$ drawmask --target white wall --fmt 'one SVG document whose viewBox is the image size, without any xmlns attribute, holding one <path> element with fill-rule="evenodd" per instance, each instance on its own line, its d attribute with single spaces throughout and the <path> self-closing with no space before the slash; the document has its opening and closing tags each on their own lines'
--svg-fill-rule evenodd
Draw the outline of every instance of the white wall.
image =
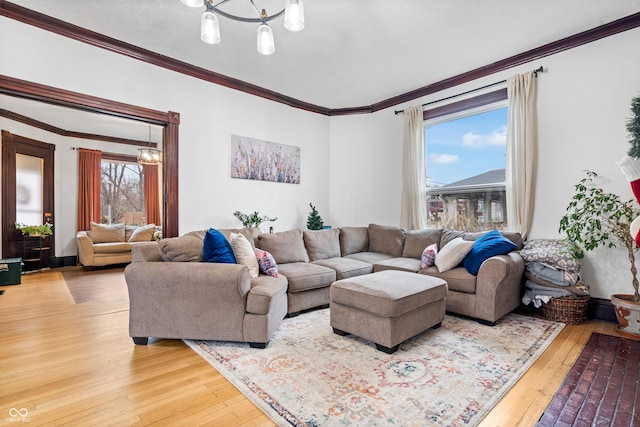
<svg viewBox="0 0 640 427">
<path fill-rule="evenodd" d="M 640 56 L 635 54 L 640 44 L 640 28 L 626 32 L 423 98 L 406 104 L 416 105 L 502 80 L 513 74 L 528 71 L 543 65 L 546 71 L 538 79 L 539 162 L 534 217 L 529 238 L 558 238 L 558 224 L 573 193 L 573 185 L 581 179 L 585 169 L 596 171 L 603 179 L 606 190 L 618 193 L 625 200 L 633 197 L 628 183 L 614 162 L 626 154 L 628 146 L 624 122 L 630 115 L 629 107 L 631 98 L 640 94 Z M 331 213 L 335 224 L 378 222 L 385 224 L 399 224 L 400 209 L 403 115 L 394 115 L 393 110 L 405 107 L 399 106 L 366 116 L 335 117 L 331 119 Z M 631 293 L 631 276 L 625 250 L 600 249 L 588 254 L 583 264 L 583 279 L 591 285 L 593 297 L 606 298 L 617 292 Z"/>
<path fill-rule="evenodd" d="M 311 201 L 324 217 L 329 217 L 329 122 L 327 117 L 293 108 L 173 72 L 62 37 L 0 16 L 0 57 L 12 59 L 0 61 L 0 74 L 161 111 L 175 111 L 181 113 L 179 160 L 179 228 L 181 234 L 196 229 L 241 226 L 232 214 L 236 209 L 248 213 L 256 210 L 279 219 L 273 225 L 276 231 L 305 226 Z M 58 136 L 6 120 L 0 120 L 0 128 L 28 137 L 56 144 L 55 178 L 56 230 L 56 257 L 75 255 L 77 153 L 68 149 L 72 145 L 119 153 L 128 149 L 112 145 L 81 140 L 65 141 Z M 301 181 L 299 185 L 235 179 L 230 179 L 230 138 L 234 134 L 301 147 Z"/>
</svg>

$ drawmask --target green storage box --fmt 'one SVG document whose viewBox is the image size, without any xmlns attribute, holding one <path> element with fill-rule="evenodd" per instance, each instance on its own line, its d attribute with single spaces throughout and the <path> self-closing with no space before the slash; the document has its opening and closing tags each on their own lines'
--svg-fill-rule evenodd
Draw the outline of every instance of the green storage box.
<svg viewBox="0 0 640 427">
<path fill-rule="evenodd" d="M 21 283 L 22 267 L 22 258 L 8 258 L 4 259 L 0 259 L 0 286 L 11 285 L 18 285 Z"/>
</svg>

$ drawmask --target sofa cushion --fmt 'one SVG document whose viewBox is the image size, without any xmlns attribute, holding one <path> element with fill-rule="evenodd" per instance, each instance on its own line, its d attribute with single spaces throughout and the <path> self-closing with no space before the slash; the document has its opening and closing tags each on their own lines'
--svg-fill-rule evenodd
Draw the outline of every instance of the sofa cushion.
<svg viewBox="0 0 640 427">
<path fill-rule="evenodd" d="M 440 278 L 447 282 L 449 290 L 465 293 L 474 294 L 476 290 L 476 285 L 477 281 L 476 276 L 472 275 L 463 267 L 459 267 L 448 270 L 444 272 L 439 271 L 437 267 L 433 266 L 422 270 L 418 273 Z"/>
<path fill-rule="evenodd" d="M 420 265 L 421 269 L 427 268 L 435 265 L 435 261 L 438 251 L 437 243 L 433 243 L 424 249 L 421 257 L 421 261 Z"/>
<path fill-rule="evenodd" d="M 259 265 L 253 248 L 251 244 L 243 234 L 235 233 L 231 232 L 230 235 L 231 242 L 230 243 L 237 263 L 247 266 L 249 270 L 250 278 L 256 278 L 259 274 Z"/>
<path fill-rule="evenodd" d="M 131 251 L 131 244 L 127 242 L 114 242 L 110 243 L 105 243 L 95 244 L 93 247 L 95 254 L 107 254 L 126 253 Z"/>
<path fill-rule="evenodd" d="M 420 260 L 413 258 L 409 258 L 400 257 L 396 258 L 393 258 L 375 263 L 373 267 L 373 271 L 376 272 L 387 270 L 391 270 L 411 272 L 418 272 L 420 269 Z"/>
<path fill-rule="evenodd" d="M 204 235 L 203 258 L 205 262 L 235 264 L 237 262 L 230 244 L 226 237 L 216 229 L 210 228 L 208 232 Z"/>
<path fill-rule="evenodd" d="M 130 237 L 128 238 L 127 242 L 134 242 L 149 241 L 153 240 L 153 236 L 155 232 L 156 228 L 156 224 L 148 224 L 143 226 L 137 227 L 133 230 Z"/>
<path fill-rule="evenodd" d="M 468 237 L 471 233 L 456 230 L 448 229 L 443 229 L 439 245 L 438 246 L 439 250 L 442 250 L 449 242 L 458 237 L 468 236 L 465 240 L 474 240 Z"/>
<path fill-rule="evenodd" d="M 231 244 L 231 233 L 241 234 L 245 237 L 250 244 L 253 249 L 255 247 L 252 230 L 248 228 L 232 229 L 225 229 L 219 228 L 218 231 L 224 235 Z M 204 232 L 202 236 L 204 239 Z M 194 232 L 198 234 L 200 232 Z"/>
<path fill-rule="evenodd" d="M 372 264 L 346 257 L 336 257 L 334 258 L 325 259 L 314 261 L 312 263 L 330 268 L 336 271 L 336 280 L 372 273 L 373 268 Z"/>
<path fill-rule="evenodd" d="M 100 224 L 92 222 L 90 223 L 91 230 L 90 237 L 93 243 L 102 243 L 121 242 L 125 242 L 125 223 L 113 224 Z"/>
<path fill-rule="evenodd" d="M 303 231 L 303 236 L 304 244 L 308 254 L 310 261 L 332 258 L 336 257 L 340 257 L 340 246 L 339 237 L 340 231 L 337 229 L 326 229 L 328 230 L 306 231 L 308 230 Z"/>
<path fill-rule="evenodd" d="M 369 252 L 377 252 L 387 254 L 393 257 L 401 257 L 402 255 L 406 234 L 406 230 L 400 227 L 390 226 L 383 226 L 374 224 L 370 224 L 368 228 L 369 238 Z"/>
<path fill-rule="evenodd" d="M 288 292 L 300 292 L 308 290 L 321 288 L 330 286 L 336 279 L 336 273 L 333 269 L 312 263 L 304 262 L 294 262 L 296 263 L 279 264 L 279 272 L 288 278 Z"/>
<path fill-rule="evenodd" d="M 247 313 L 261 315 L 268 315 L 271 310 L 271 303 L 274 296 L 285 293 L 287 289 L 287 280 L 285 276 L 274 277 L 265 275 L 261 275 L 251 280 L 251 289 L 247 295 L 247 302 L 246 309 Z"/>
<path fill-rule="evenodd" d="M 274 233 L 266 233 L 258 235 L 258 242 L 259 248 L 268 251 L 274 257 L 275 261 L 279 264 L 298 262 L 309 262 L 309 257 L 306 251 L 303 240 L 303 234 L 302 230 L 297 229 Z"/>
<path fill-rule="evenodd" d="M 342 257 L 355 253 L 368 251 L 369 244 L 368 227 L 341 227 L 339 237 L 341 252 Z"/>
<path fill-rule="evenodd" d="M 269 252 L 259 249 L 255 248 L 254 253 L 258 263 L 259 267 L 259 271 L 269 276 L 277 277 L 279 276 L 277 264 L 273 257 Z"/>
<path fill-rule="evenodd" d="M 441 239 L 442 232 L 443 230 L 439 228 L 428 228 L 421 230 L 411 230 L 407 232 L 403 250 L 402 257 L 420 259 L 425 248 L 433 244 L 439 244 Z"/>
<path fill-rule="evenodd" d="M 517 245 L 505 237 L 497 230 L 494 230 L 484 234 L 475 241 L 470 251 L 465 257 L 463 263 L 468 272 L 474 275 L 477 275 L 481 265 L 487 259 L 493 256 L 505 254 L 516 249 Z"/>
<path fill-rule="evenodd" d="M 188 233 L 183 236 L 170 238 L 161 239 L 158 243 L 158 248 L 164 261 L 169 262 L 203 262 L 203 238 L 200 238 L 198 234 L 194 233 Z"/>
<path fill-rule="evenodd" d="M 359 252 L 344 256 L 347 258 L 353 259 L 367 263 L 372 264 L 372 265 L 385 260 L 390 259 L 395 257 L 387 254 L 375 252 Z"/>
<path fill-rule="evenodd" d="M 475 242 L 465 240 L 461 237 L 457 237 L 449 242 L 436 254 L 435 264 L 441 273 L 454 268 L 460 264 L 471 249 L 474 243 Z"/>
</svg>

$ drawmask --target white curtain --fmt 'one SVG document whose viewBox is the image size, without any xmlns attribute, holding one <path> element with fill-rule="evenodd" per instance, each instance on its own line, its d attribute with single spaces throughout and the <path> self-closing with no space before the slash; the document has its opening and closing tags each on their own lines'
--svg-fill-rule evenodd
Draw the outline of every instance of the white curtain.
<svg viewBox="0 0 640 427">
<path fill-rule="evenodd" d="M 404 110 L 404 131 L 402 185 L 401 216 L 401 225 L 409 230 L 426 228 L 426 181 L 425 158 L 423 114 L 421 106 L 412 106 Z"/>
<path fill-rule="evenodd" d="M 536 79 L 533 72 L 524 73 L 507 78 L 508 102 L 508 123 L 506 159 L 506 188 L 507 210 L 509 228 L 520 233 L 525 240 L 530 229 L 534 206 L 535 185 L 537 162 L 537 131 L 536 108 Z"/>
</svg>

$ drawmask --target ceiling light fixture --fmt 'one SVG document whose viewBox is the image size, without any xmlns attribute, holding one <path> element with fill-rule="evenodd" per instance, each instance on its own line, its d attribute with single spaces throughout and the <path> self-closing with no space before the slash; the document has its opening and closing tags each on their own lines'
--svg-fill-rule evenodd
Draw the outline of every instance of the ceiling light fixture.
<svg viewBox="0 0 640 427">
<path fill-rule="evenodd" d="M 137 159 L 137 163 L 147 165 L 155 165 L 159 164 L 162 160 L 161 150 L 149 147 L 147 148 L 142 148 L 138 149 Z M 149 143 L 151 146 L 151 125 L 149 125 Z"/>
<path fill-rule="evenodd" d="M 221 42 L 219 23 L 217 15 L 236 21 L 252 23 L 260 23 L 257 32 L 257 51 L 264 55 L 269 55 L 275 52 L 275 46 L 273 33 L 268 24 L 269 21 L 280 17 L 284 14 L 284 25 L 287 30 L 295 32 L 300 31 L 304 28 L 304 14 L 302 0 L 285 0 L 285 8 L 278 12 L 272 15 L 268 15 L 265 9 L 260 10 L 255 4 L 253 0 L 249 0 L 256 11 L 259 17 L 250 18 L 234 15 L 219 9 L 222 4 L 227 3 L 232 0 L 224 0 L 216 2 L 218 0 L 181 0 L 182 3 L 191 7 L 202 7 L 203 5 L 207 8 L 201 17 L 201 40 L 206 43 L 211 44 L 217 44 Z"/>
</svg>

